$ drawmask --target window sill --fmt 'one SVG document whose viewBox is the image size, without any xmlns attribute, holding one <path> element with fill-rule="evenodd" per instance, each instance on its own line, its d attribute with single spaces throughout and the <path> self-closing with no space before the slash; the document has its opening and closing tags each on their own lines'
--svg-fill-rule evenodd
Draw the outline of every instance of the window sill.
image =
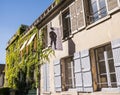
<svg viewBox="0 0 120 95">
<path fill-rule="evenodd" d="M 108 15 L 104 17 L 93 23 L 87 26 L 86 29 L 89 29 L 105 21 L 109 19 L 110 19 L 110 15 Z"/>
<path fill-rule="evenodd" d="M 52 93 L 49 91 L 45 91 L 47 92 L 43 92 L 43 94 L 48 95 Z"/>
<path fill-rule="evenodd" d="M 64 42 L 72 38 L 73 36 L 73 34 L 72 34 L 67 37 L 63 39 L 62 38 L 62 42 Z"/>
<path fill-rule="evenodd" d="M 117 7 L 112 10 L 108 12 L 108 14 L 112 14 L 119 10 L 120 10 L 120 7 L 119 6 Z"/>
</svg>

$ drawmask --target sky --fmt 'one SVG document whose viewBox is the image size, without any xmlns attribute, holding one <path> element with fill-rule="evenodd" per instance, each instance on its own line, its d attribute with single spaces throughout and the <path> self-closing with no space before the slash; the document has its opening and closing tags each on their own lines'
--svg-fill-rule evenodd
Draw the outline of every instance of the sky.
<svg viewBox="0 0 120 95">
<path fill-rule="evenodd" d="M 0 64 L 5 64 L 5 51 L 6 53 L 5 49 L 7 45 L 7 43 L 12 36 L 13 36 L 20 26 L 21 24 L 30 25 L 43 13 L 45 9 L 47 9 L 50 4 L 53 4 L 51 3 L 55 0 L 0 0 Z"/>
</svg>

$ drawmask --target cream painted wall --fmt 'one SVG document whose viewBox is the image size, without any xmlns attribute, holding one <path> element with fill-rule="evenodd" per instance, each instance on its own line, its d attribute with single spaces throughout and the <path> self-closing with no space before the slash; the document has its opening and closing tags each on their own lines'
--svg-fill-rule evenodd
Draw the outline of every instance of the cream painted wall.
<svg viewBox="0 0 120 95">
<path fill-rule="evenodd" d="M 91 48 L 107 43 L 113 41 L 111 40 L 119 39 L 120 37 L 120 13 L 117 13 L 117 14 L 110 16 L 112 17 L 107 20 L 99 24 L 94 26 L 89 29 L 85 29 L 82 31 L 74 35 L 73 40 L 76 46 L 76 52 Z"/>
</svg>

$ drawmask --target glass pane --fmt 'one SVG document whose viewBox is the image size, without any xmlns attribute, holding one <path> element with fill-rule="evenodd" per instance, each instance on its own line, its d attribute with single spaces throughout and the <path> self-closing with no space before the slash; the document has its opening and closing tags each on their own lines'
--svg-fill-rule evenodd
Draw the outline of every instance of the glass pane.
<svg viewBox="0 0 120 95">
<path fill-rule="evenodd" d="M 100 9 L 105 7 L 106 5 L 105 0 L 99 0 L 99 3 Z"/>
<path fill-rule="evenodd" d="M 109 58 L 113 58 L 112 49 L 111 50 L 111 45 L 109 45 L 105 47 L 105 49 L 107 52 L 107 57 Z"/>
<path fill-rule="evenodd" d="M 98 48 L 97 50 L 98 56 L 98 60 L 104 60 L 104 48 Z"/>
<path fill-rule="evenodd" d="M 100 0 L 99 3 L 100 10 L 100 14 L 102 17 L 106 16 L 107 12 L 105 0 Z"/>
<path fill-rule="evenodd" d="M 114 61 L 113 60 L 110 60 L 108 61 L 109 67 L 110 74 L 112 72 L 115 72 Z"/>
<path fill-rule="evenodd" d="M 114 74 L 110 74 L 111 83 L 112 82 L 116 82 L 116 75 Z"/>
<path fill-rule="evenodd" d="M 70 17 L 70 15 L 69 10 L 67 10 L 62 14 L 62 18 L 63 30 L 63 38 L 68 37 L 70 35 L 71 31 Z"/>
<path fill-rule="evenodd" d="M 107 83 L 107 75 L 100 75 L 100 82 L 103 83 Z"/>
<path fill-rule="evenodd" d="M 97 2 L 96 1 L 92 3 L 91 2 L 92 10 L 93 14 L 97 12 L 98 10 L 97 6 Z"/>
<path fill-rule="evenodd" d="M 112 87 L 117 87 L 117 83 L 112 83 Z"/>
<path fill-rule="evenodd" d="M 99 63 L 100 74 L 105 73 L 106 73 L 105 61 L 104 63 L 104 61 Z"/>
<path fill-rule="evenodd" d="M 101 84 L 102 88 L 108 87 L 108 84 Z"/>
</svg>

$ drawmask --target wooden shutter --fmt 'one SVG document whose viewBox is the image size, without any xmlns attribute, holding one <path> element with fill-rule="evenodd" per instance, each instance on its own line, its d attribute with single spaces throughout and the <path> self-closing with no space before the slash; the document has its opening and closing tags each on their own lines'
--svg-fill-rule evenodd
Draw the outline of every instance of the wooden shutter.
<svg viewBox="0 0 120 95">
<path fill-rule="evenodd" d="M 46 75 L 46 68 L 45 70 L 46 67 L 45 63 L 42 68 L 43 68 L 43 90 L 44 92 L 48 89 L 45 88 L 47 88 Z"/>
<path fill-rule="evenodd" d="M 118 0 L 107 0 L 107 6 L 108 12 L 112 13 L 110 12 L 112 11 L 116 8 L 118 7 Z"/>
<path fill-rule="evenodd" d="M 81 58 L 82 70 L 83 78 L 83 82 L 84 92 L 93 92 L 92 81 L 91 69 L 90 60 L 89 54 L 89 50 L 85 50 L 81 52 Z"/>
<path fill-rule="evenodd" d="M 49 63 L 47 63 L 46 66 L 46 77 L 47 87 L 46 88 L 48 92 L 50 89 L 50 80 L 49 67 Z"/>
<path fill-rule="evenodd" d="M 43 71 L 43 78 L 42 76 L 43 80 L 43 91 L 45 92 L 49 91 L 50 86 L 49 83 L 49 64 L 47 62 L 45 65 L 44 63 L 42 67 Z"/>
<path fill-rule="evenodd" d="M 116 75 L 117 81 L 117 85 L 120 86 L 120 39 L 112 41 L 112 49 L 113 53 L 114 63 Z"/>
<path fill-rule="evenodd" d="M 80 53 L 78 52 L 79 53 L 75 53 L 74 56 L 74 69 L 75 83 L 75 87 L 77 91 L 79 91 L 83 92 L 83 84 L 82 73 L 82 69 L 80 68 L 82 68 L 81 64 Z"/>
<path fill-rule="evenodd" d="M 61 91 L 62 90 L 61 87 L 61 69 L 60 60 L 56 61 L 54 61 L 54 79 L 55 91 Z"/>
<path fill-rule="evenodd" d="M 73 2 L 71 6 L 70 4 L 70 14 L 71 26 L 71 31 L 73 32 L 77 31 L 77 23 L 76 10 L 76 2 Z"/>
<path fill-rule="evenodd" d="M 78 30 L 84 27 L 85 25 L 85 17 L 83 4 L 83 0 L 77 0 L 76 3 L 77 17 L 77 26 Z"/>
</svg>

